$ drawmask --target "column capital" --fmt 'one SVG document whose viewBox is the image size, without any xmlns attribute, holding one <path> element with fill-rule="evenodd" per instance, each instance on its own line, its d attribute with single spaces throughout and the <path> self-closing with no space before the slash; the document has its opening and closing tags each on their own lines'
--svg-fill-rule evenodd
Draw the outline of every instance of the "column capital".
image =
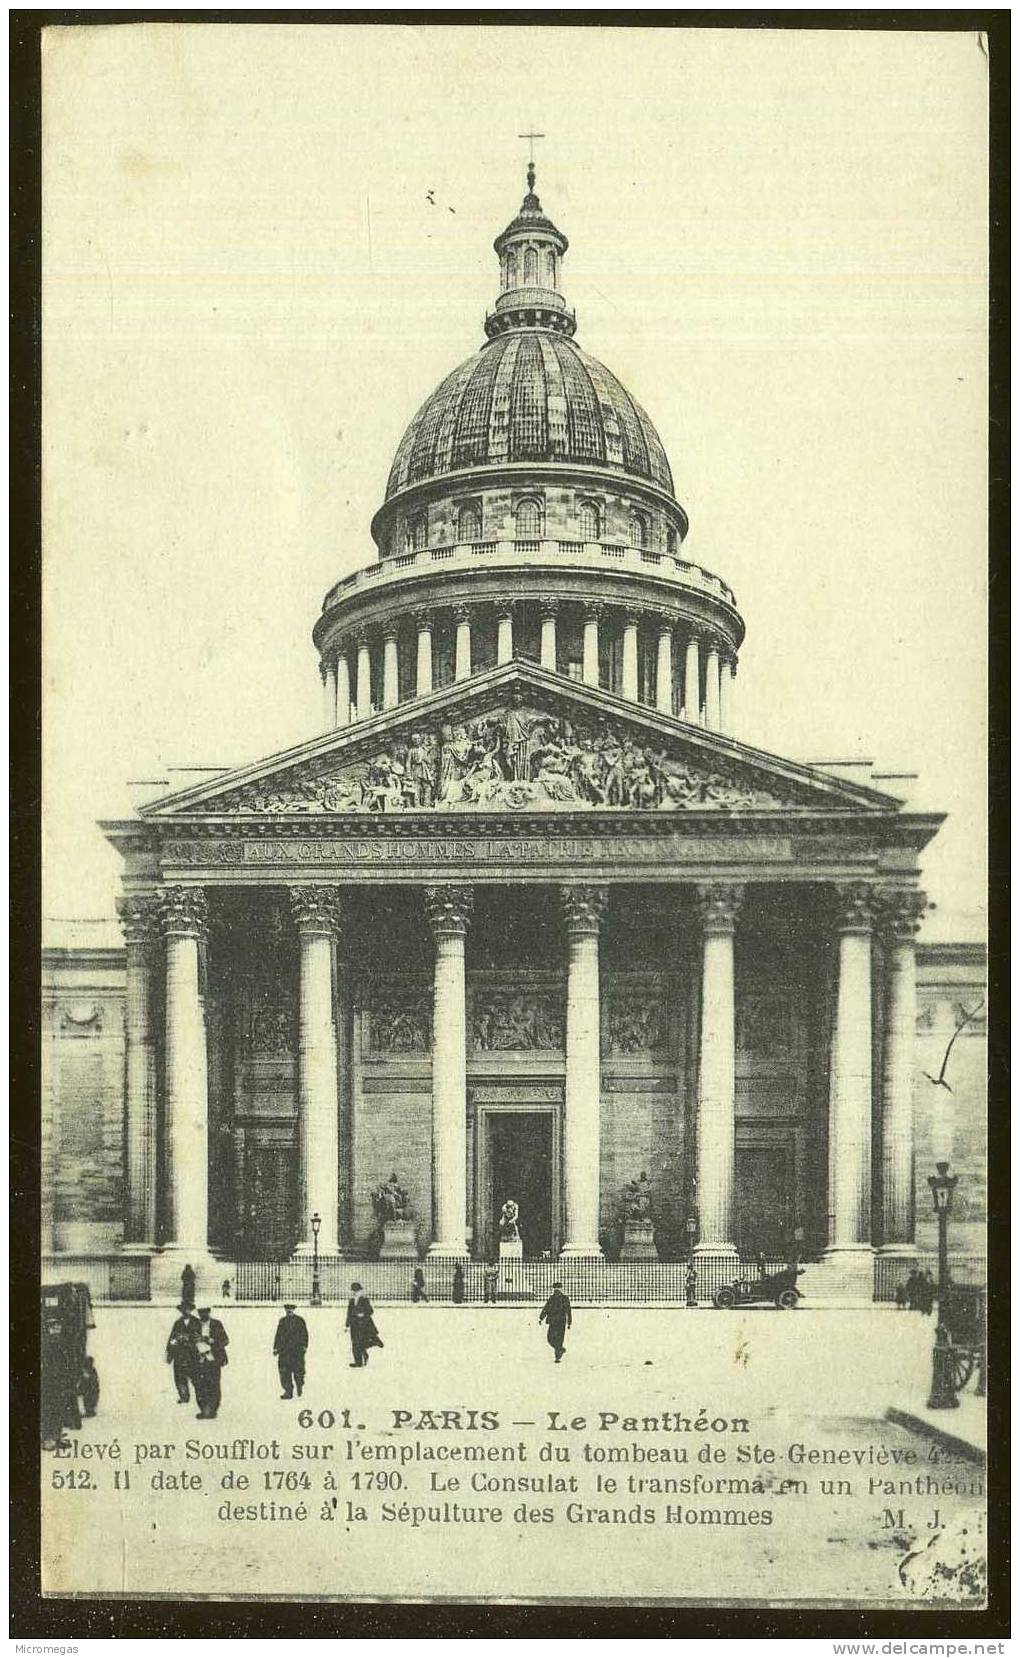
<svg viewBox="0 0 1020 1658">
<path fill-rule="evenodd" d="M 468 603 L 462 602 L 457 604 L 453 608 L 453 617 L 456 624 L 459 625 L 470 624 L 475 606 Z"/>
<path fill-rule="evenodd" d="M 876 890 L 871 883 L 859 881 L 834 884 L 832 891 L 834 900 L 837 930 L 842 934 L 870 934 L 874 926 L 877 903 Z"/>
<path fill-rule="evenodd" d="M 881 891 L 876 896 L 877 922 L 885 936 L 895 942 L 908 942 L 916 936 L 927 907 L 927 895 L 918 888 L 911 887 Z"/>
<path fill-rule="evenodd" d="M 738 883 L 717 882 L 713 883 L 699 883 L 695 889 L 695 902 L 703 932 L 707 934 L 730 934 L 735 931 L 736 921 L 744 896 L 744 886 Z"/>
<path fill-rule="evenodd" d="M 675 627 L 675 618 L 660 614 L 655 617 L 657 630 L 660 637 L 663 635 L 668 635 L 672 637 Z"/>
<path fill-rule="evenodd" d="M 332 885 L 295 887 L 288 889 L 292 916 L 299 934 L 335 934 L 342 921 L 343 897 L 340 889 Z"/>
<path fill-rule="evenodd" d="M 354 647 L 358 651 L 369 648 L 369 630 L 363 626 L 356 629 L 352 636 L 352 640 Z"/>
<path fill-rule="evenodd" d="M 465 936 L 473 909 L 474 893 L 471 887 L 445 884 L 425 887 L 424 896 L 427 917 L 435 939 L 445 936 Z"/>
<path fill-rule="evenodd" d="M 384 621 L 381 625 L 381 634 L 384 640 L 396 640 L 399 629 L 399 620 L 394 618 Z"/>
<path fill-rule="evenodd" d="M 433 624 L 433 613 L 431 609 L 419 609 L 414 612 L 414 622 L 418 632 L 431 631 Z"/>
<path fill-rule="evenodd" d="M 158 933 L 161 913 L 160 895 L 156 893 L 143 894 L 128 894 L 116 898 L 116 908 L 119 921 L 127 946 L 149 944 Z"/>
<path fill-rule="evenodd" d="M 556 620 L 560 610 L 560 601 L 555 598 L 544 598 L 539 601 L 540 611 L 540 618 L 543 620 L 549 619 Z"/>
<path fill-rule="evenodd" d="M 324 685 L 331 670 L 335 670 L 335 661 L 330 663 L 325 656 L 320 659 L 319 669 L 321 682 L 322 681 Z"/>
<path fill-rule="evenodd" d="M 582 601 L 582 607 L 583 617 L 586 622 L 599 622 L 606 614 L 606 603 L 599 601 Z"/>
<path fill-rule="evenodd" d="M 208 902 L 205 888 L 174 885 L 163 889 L 158 902 L 163 931 L 168 936 L 192 936 L 204 939 L 208 923 Z"/>
<path fill-rule="evenodd" d="M 560 901 L 567 932 L 569 937 L 597 936 L 608 902 L 608 889 L 604 886 L 581 884 L 568 884 L 560 887 Z"/>
</svg>

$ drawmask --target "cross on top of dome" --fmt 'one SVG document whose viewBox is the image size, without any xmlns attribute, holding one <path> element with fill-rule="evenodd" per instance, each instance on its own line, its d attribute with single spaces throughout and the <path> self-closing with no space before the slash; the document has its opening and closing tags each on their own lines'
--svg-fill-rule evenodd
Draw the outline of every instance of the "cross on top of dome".
<svg viewBox="0 0 1020 1658">
<path fill-rule="evenodd" d="M 543 212 L 540 200 L 535 192 L 535 167 L 532 153 L 527 170 L 528 189 L 517 215 L 492 244 L 500 260 L 501 292 L 486 324 L 486 331 L 491 337 L 510 328 L 545 326 L 571 336 L 575 330 L 575 320 L 560 291 L 561 262 L 569 244 L 567 238 Z M 538 133 L 521 134 L 531 141 L 544 135 Z"/>
</svg>

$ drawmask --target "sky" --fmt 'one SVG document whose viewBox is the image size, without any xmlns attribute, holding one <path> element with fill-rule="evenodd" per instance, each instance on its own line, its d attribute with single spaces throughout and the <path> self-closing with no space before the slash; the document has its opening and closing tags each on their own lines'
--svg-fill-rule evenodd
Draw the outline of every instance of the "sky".
<svg viewBox="0 0 1020 1658">
<path fill-rule="evenodd" d="M 310 630 L 329 586 L 376 556 L 368 529 L 403 429 L 437 382 L 479 347 L 499 276 L 491 241 L 518 210 L 532 128 L 542 206 L 571 240 L 562 279 L 584 349 L 607 364 L 642 403 L 662 436 L 691 526 L 686 553 L 730 582 L 748 626 L 737 684 L 736 736 L 791 759 L 871 758 L 881 772 L 917 772 L 916 805 L 950 814 L 922 864 L 932 910 L 923 937 L 979 938 L 984 932 L 986 714 L 986 58 L 977 33 L 451 27 L 155 24 L 48 29 L 44 36 L 44 939 L 59 943 L 69 918 L 112 918 L 120 864 L 95 822 L 131 813 L 134 781 L 168 776 L 168 767 L 241 764 L 319 733 L 322 695 Z"/>
</svg>

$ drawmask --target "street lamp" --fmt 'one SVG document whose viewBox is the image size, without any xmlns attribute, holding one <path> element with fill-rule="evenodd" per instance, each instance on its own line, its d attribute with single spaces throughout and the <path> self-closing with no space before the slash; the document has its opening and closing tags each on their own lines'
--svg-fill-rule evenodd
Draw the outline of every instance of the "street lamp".
<svg viewBox="0 0 1020 1658">
<path fill-rule="evenodd" d="M 311 1297 L 311 1306 L 316 1307 L 322 1306 L 319 1266 L 319 1234 L 322 1222 L 319 1214 L 315 1211 L 310 1218 L 310 1222 L 313 1238 L 313 1267 Z"/>
<path fill-rule="evenodd" d="M 686 1228 L 688 1239 L 688 1259 L 685 1277 L 686 1303 L 687 1307 L 697 1307 L 697 1274 L 694 1262 L 694 1249 L 697 1232 L 697 1218 L 693 1215 L 689 1215 L 686 1222 Z"/>
<path fill-rule="evenodd" d="M 930 1409 L 957 1408 L 958 1404 L 954 1383 L 952 1346 L 950 1332 L 946 1321 L 949 1283 L 948 1252 L 948 1223 L 958 1176 L 948 1174 L 949 1162 L 941 1161 L 936 1164 L 937 1173 L 928 1179 L 938 1224 L 938 1277 L 937 1296 L 938 1308 L 936 1333 L 933 1355 L 932 1385 L 928 1403 Z"/>
</svg>

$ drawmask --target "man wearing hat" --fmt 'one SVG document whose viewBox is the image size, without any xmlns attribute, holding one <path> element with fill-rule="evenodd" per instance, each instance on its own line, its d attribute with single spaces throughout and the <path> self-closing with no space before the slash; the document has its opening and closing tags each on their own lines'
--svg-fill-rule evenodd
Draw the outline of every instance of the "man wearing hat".
<svg viewBox="0 0 1020 1658">
<path fill-rule="evenodd" d="M 299 1398 L 302 1394 L 305 1377 L 305 1359 L 308 1342 L 308 1331 L 305 1321 L 296 1313 L 296 1303 L 284 1303 L 284 1316 L 278 1323 L 274 1342 L 273 1353 L 277 1358 L 283 1399 L 292 1399 L 295 1390 Z"/>
<path fill-rule="evenodd" d="M 368 1363 L 370 1349 L 374 1347 L 382 1348 L 383 1344 L 374 1321 L 373 1307 L 361 1284 L 356 1281 L 351 1284 L 351 1294 L 348 1304 L 345 1326 L 349 1332 L 352 1351 L 352 1367 L 365 1367 Z"/>
<path fill-rule="evenodd" d="M 226 1350 L 229 1340 L 222 1322 L 212 1316 L 211 1307 L 200 1307 L 197 1314 L 197 1325 L 193 1344 L 195 1357 L 194 1384 L 199 1419 L 212 1419 L 216 1417 L 221 1401 L 221 1372 L 228 1362 Z"/>
<path fill-rule="evenodd" d="M 177 1402 L 187 1404 L 190 1399 L 190 1384 L 194 1378 L 194 1340 L 198 1325 L 193 1305 L 182 1300 L 177 1309 L 180 1315 L 173 1324 L 166 1347 L 166 1361 L 173 1366 L 173 1378 L 177 1393 Z"/>
<path fill-rule="evenodd" d="M 548 1322 L 547 1341 L 554 1351 L 555 1362 L 559 1363 L 565 1350 L 564 1343 L 565 1332 L 572 1324 L 572 1311 L 569 1299 L 563 1292 L 561 1284 L 557 1281 L 552 1288 L 552 1292 L 541 1311 L 539 1322 Z"/>
</svg>

